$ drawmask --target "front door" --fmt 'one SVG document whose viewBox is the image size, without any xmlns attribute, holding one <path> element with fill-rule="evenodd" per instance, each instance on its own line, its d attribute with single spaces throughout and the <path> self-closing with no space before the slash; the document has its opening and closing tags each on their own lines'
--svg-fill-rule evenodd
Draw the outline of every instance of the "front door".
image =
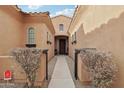
<svg viewBox="0 0 124 93">
<path fill-rule="evenodd" d="M 66 52 L 66 40 L 64 39 L 60 39 L 59 42 L 59 54 L 65 54 Z"/>
</svg>

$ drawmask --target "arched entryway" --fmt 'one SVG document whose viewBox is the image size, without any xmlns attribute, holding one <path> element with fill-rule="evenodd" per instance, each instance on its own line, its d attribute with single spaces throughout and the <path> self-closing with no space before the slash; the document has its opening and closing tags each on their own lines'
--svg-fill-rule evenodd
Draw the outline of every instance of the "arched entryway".
<svg viewBox="0 0 124 93">
<path fill-rule="evenodd" d="M 69 47 L 68 43 L 69 45 L 68 40 L 68 36 L 55 36 L 55 55 L 67 55 L 68 53 L 68 45 Z"/>
</svg>

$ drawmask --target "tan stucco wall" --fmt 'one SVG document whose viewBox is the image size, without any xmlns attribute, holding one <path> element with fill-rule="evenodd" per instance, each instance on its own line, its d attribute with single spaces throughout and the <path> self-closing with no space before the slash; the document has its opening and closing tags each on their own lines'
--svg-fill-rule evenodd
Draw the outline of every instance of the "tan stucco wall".
<svg viewBox="0 0 124 93">
<path fill-rule="evenodd" d="M 41 48 L 42 46 L 45 50 L 46 48 L 49 49 L 48 54 L 48 60 L 50 60 L 54 55 L 54 34 L 52 34 L 46 26 L 47 25 L 42 25 L 42 29 L 43 27 L 41 35 L 42 38 L 41 43 Z M 52 44 L 47 44 L 47 32 L 48 32 L 51 43 Z"/>
<path fill-rule="evenodd" d="M 22 43 L 23 39 L 23 34 L 22 21 L 20 13 L 19 13 L 15 10 L 14 9 L 14 8 L 8 6 L 4 7 L 6 6 L 0 6 L 0 55 L 8 55 L 8 54 L 12 48 L 17 47 L 23 46 L 23 41 Z M 10 12 L 11 10 L 11 14 Z"/>
<path fill-rule="evenodd" d="M 14 58 L 10 56 L 0 56 L 0 66 L 1 64 L 0 71 L 0 79 L 2 79 L 3 81 L 4 77 L 4 72 L 7 70 L 9 70 L 13 72 L 12 76 L 14 81 L 14 82 L 19 83 L 26 83 L 27 82 L 26 77 L 26 75 L 24 71 L 20 65 L 20 64 L 16 62 Z M 38 85 L 42 85 L 46 75 L 45 69 L 46 71 L 46 55 L 44 54 L 41 55 L 41 60 L 39 69 L 37 70 L 36 79 L 35 85 L 40 86 Z"/>
<path fill-rule="evenodd" d="M 50 57 L 54 56 L 53 55 L 53 50 L 50 49 L 53 49 L 49 46 L 53 46 L 54 42 L 53 40 L 54 36 L 54 31 L 53 33 L 54 28 L 51 26 L 53 26 L 51 21 L 51 25 L 48 16 L 44 15 L 43 14 L 43 18 L 40 14 L 38 15 L 20 14 L 22 13 L 18 11 L 12 6 L 0 6 L 0 21 L 1 19 L 0 28 L 1 32 L 0 33 L 0 38 L 1 36 L 0 43 L 0 55 L 9 55 L 11 49 L 18 47 L 25 47 L 25 44 L 27 44 L 27 32 L 30 27 L 33 27 L 35 29 L 36 33 L 35 32 L 36 39 L 36 43 L 38 48 L 43 48 L 47 49 L 48 48 L 50 52 L 49 54 L 51 55 Z M 51 36 L 51 40 L 52 44 L 50 45 L 46 44 L 47 40 L 47 37 L 46 33 L 49 32 Z M 11 10 L 11 14 L 10 12 Z"/>
<path fill-rule="evenodd" d="M 98 22 L 90 24 L 86 24 L 88 25 L 86 27 L 85 21 L 83 23 L 83 19 L 77 21 L 81 21 L 80 22 L 80 27 L 82 23 L 83 24 L 83 28 L 79 30 L 79 28 L 78 28 L 74 31 L 77 31 L 77 43 L 73 45 L 70 45 L 70 46 L 72 50 L 70 50 L 70 55 L 72 58 L 71 51 L 72 51 L 76 48 L 97 48 L 98 50 L 110 52 L 112 53 L 116 60 L 116 62 L 119 68 L 119 71 L 117 75 L 117 80 L 113 86 L 114 87 L 124 87 L 124 72 L 123 74 L 124 66 L 124 56 L 123 58 L 124 52 L 124 47 L 123 49 L 124 43 L 124 26 L 123 27 L 124 21 L 124 13 L 117 12 L 116 10 L 118 10 L 122 11 L 123 10 L 119 8 L 123 6 L 116 6 L 116 9 L 115 8 L 115 6 L 111 6 L 109 10 L 111 9 L 111 12 L 109 13 L 116 12 L 119 16 L 116 18 L 111 16 L 111 17 L 107 14 L 108 12 L 103 12 L 107 15 L 108 15 L 108 19 L 107 17 L 105 18 L 110 20 L 105 23 L 105 24 L 101 22 L 101 23 Z M 104 15 L 100 15 L 97 13 L 98 16 L 93 18 L 95 19 L 94 20 L 100 19 L 99 20 L 103 18 L 104 23 L 105 22 Z M 91 31 L 91 32 L 87 30 L 92 30 L 84 28 L 92 25 L 93 27 L 94 25 L 94 30 Z M 98 6 L 98 7 L 100 14 L 103 9 L 103 6 Z M 96 23 L 98 23 L 99 23 L 99 25 L 99 27 L 95 28 L 95 24 L 98 26 Z M 94 14 L 90 16 L 89 15 L 89 19 L 93 17 L 94 15 Z M 84 34 L 84 32 L 88 32 L 86 31 L 90 32 L 91 33 Z M 78 23 L 74 26 L 79 25 Z M 87 14 L 84 15 L 87 16 Z M 97 5 L 96 8 L 97 10 Z M 70 37 L 71 39 L 71 34 Z M 104 7 L 106 7 L 105 5 Z M 79 76 L 81 76 L 80 74 Z M 117 9 L 118 8 L 120 9 Z"/>
<path fill-rule="evenodd" d="M 48 49 L 48 59 L 50 60 L 54 55 L 54 45 L 53 47 L 54 43 L 54 33 L 53 35 L 44 23 L 26 23 L 24 24 L 24 28 L 25 34 L 24 32 L 25 40 L 25 45 L 27 42 L 27 34 L 28 28 L 33 27 L 35 31 L 35 36 L 36 38 L 35 37 L 36 45 L 37 48 Z M 52 44 L 47 44 L 47 31 L 51 36 L 51 40 Z"/>
<path fill-rule="evenodd" d="M 68 33 L 67 33 L 69 25 L 70 25 L 71 19 L 71 18 L 61 15 L 57 16 L 52 18 L 52 22 L 54 26 L 55 30 L 55 34 L 56 36 L 59 35 L 64 35 L 68 36 Z M 59 24 L 64 24 L 64 31 L 59 31 Z"/>
<path fill-rule="evenodd" d="M 4 79 L 4 73 L 6 70 L 10 70 L 14 72 L 13 75 L 14 79 L 17 80 L 26 80 L 26 77 L 24 71 L 21 67 L 20 65 L 15 62 L 14 58 L 10 57 L 6 57 L 6 58 L 2 56 L 0 56 L 0 66 L 1 64 L 0 73 L 0 79 Z M 16 69 L 15 70 L 15 68 L 16 68 Z"/>
<path fill-rule="evenodd" d="M 79 28 L 77 29 L 76 36 L 76 41 L 77 43 L 76 44 L 72 44 L 72 37 L 70 33 L 69 40 L 69 57 L 70 55 L 73 59 L 74 55 L 74 50 L 75 48 L 79 49 L 82 48 L 82 44 L 84 37 L 85 33 L 84 35 L 83 25 L 81 24 Z"/>
<path fill-rule="evenodd" d="M 78 79 L 84 84 L 92 83 L 91 82 L 90 72 L 87 71 L 87 68 L 83 63 L 81 59 L 80 55 L 79 53 L 78 60 L 78 66 L 77 64 L 78 68 Z"/>
<path fill-rule="evenodd" d="M 46 76 L 46 55 L 44 54 L 41 55 L 41 60 L 39 69 L 37 71 L 36 81 L 35 85 L 37 85 L 38 86 L 43 84 Z"/>
<path fill-rule="evenodd" d="M 71 27 L 69 32 L 72 32 L 70 33 L 74 32 L 79 28 L 80 24 L 84 23 L 83 24 L 85 33 L 89 32 L 100 26 L 100 25 L 108 22 L 111 18 L 115 18 L 119 17 L 120 14 L 124 11 L 124 7 L 123 5 L 121 6 L 122 5 L 118 6 L 114 6 L 110 5 L 108 6 L 102 5 L 104 6 L 96 5 L 90 5 L 92 6 L 88 5 L 90 6 L 83 5 L 85 6 L 81 5 L 83 6 L 79 6 L 76 19 L 74 19 L 74 23 L 76 23 L 76 25 L 72 24 L 74 25 Z"/>
<path fill-rule="evenodd" d="M 59 44 L 59 40 L 61 39 L 65 39 L 66 40 L 66 44 L 65 48 L 66 46 L 65 53 L 69 54 L 68 53 L 68 47 L 69 49 L 68 44 L 69 41 L 68 38 L 67 38 L 69 34 L 68 35 L 68 30 L 71 20 L 71 18 L 67 16 L 61 15 L 57 15 L 59 16 L 56 16 L 52 18 L 51 18 L 55 31 L 54 45 L 53 47 L 56 49 L 58 55 L 58 53 L 60 53 L 59 49 L 60 51 L 59 47 L 60 49 Z M 63 24 L 63 29 L 65 30 L 61 31 L 59 29 L 59 25 L 62 24 Z M 64 37 L 65 36 L 67 37 Z"/>
<path fill-rule="evenodd" d="M 54 53 L 54 28 L 51 20 L 49 16 L 46 14 L 26 14 L 16 10 L 13 6 L 9 6 L 9 5 L 7 6 L 0 6 L 0 56 L 5 56 L 10 55 L 11 50 L 19 47 L 24 48 L 27 43 L 27 32 L 30 27 L 33 27 L 35 30 L 36 44 L 37 48 L 46 49 L 48 49 L 48 60 L 49 60 L 53 57 Z M 15 78 L 18 79 L 24 79 L 25 77 L 26 76 L 22 73 L 16 73 L 23 70 L 21 69 L 23 68 L 18 68 L 17 64 L 14 63 L 12 59 L 4 58 L 0 58 L 0 65 L 4 67 L 1 67 L 0 70 L 0 77 L 3 76 L 3 71 L 4 73 L 5 69 L 11 69 L 11 66 L 14 66 L 14 71 L 16 74 Z M 40 81 L 40 84 L 45 78 L 45 72 L 46 58 L 44 53 L 41 57 L 41 68 L 40 68 L 38 76 L 37 81 Z M 51 36 L 51 40 L 52 44 L 51 45 L 47 44 L 47 33 L 48 31 Z"/>
</svg>

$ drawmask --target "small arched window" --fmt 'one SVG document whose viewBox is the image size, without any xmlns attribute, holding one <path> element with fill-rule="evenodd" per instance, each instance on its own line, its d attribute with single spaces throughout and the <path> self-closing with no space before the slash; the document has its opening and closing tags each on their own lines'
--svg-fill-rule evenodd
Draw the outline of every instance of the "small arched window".
<svg viewBox="0 0 124 93">
<path fill-rule="evenodd" d="M 64 31 L 64 25 L 63 24 L 59 24 L 59 31 Z"/>
<path fill-rule="evenodd" d="M 28 44 L 35 44 L 35 34 L 34 27 L 33 29 L 32 27 L 28 29 Z"/>
</svg>

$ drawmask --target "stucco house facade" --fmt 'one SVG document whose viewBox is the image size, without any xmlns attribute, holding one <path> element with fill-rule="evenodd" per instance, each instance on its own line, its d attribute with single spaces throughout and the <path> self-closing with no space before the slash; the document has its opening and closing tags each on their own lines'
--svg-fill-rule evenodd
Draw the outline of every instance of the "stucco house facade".
<svg viewBox="0 0 124 93">
<path fill-rule="evenodd" d="M 51 53 L 48 54 L 53 54 L 48 58 L 51 58 L 52 57 L 54 53 L 52 53 L 53 51 L 53 49 L 51 49 L 54 44 L 54 32 L 55 34 L 54 28 L 52 24 L 52 22 L 49 16 L 49 13 L 25 13 L 23 12 L 15 6 L 0 6 L 1 14 L 0 16 L 1 20 L 1 24 L 0 26 L 1 30 L 1 34 L 0 34 L 2 39 L 4 39 L 1 42 L 1 48 L 0 53 L 1 56 L 6 55 L 8 55 L 9 52 L 12 48 L 17 47 L 32 47 L 45 48 L 49 49 Z M 47 44 L 48 38 L 49 36 L 51 43 L 52 44 Z M 33 34 L 31 38 L 30 35 L 30 34 Z M 11 10 L 11 14 L 10 12 Z M 5 34 L 6 33 L 8 34 Z M 12 37 L 9 37 L 10 36 Z M 32 39 L 34 40 L 31 40 Z"/>
<path fill-rule="evenodd" d="M 110 52 L 117 58 L 116 62 L 119 68 L 119 71 L 117 77 L 118 77 L 117 80 L 113 86 L 114 87 L 123 87 L 124 85 L 124 76 L 123 69 L 124 71 L 124 66 L 123 61 L 124 63 L 124 56 L 123 58 L 124 52 L 124 47 L 123 49 L 124 43 L 124 38 L 123 40 L 124 34 L 124 25 L 123 27 L 124 21 L 124 6 L 111 6 L 113 5 L 107 6 L 103 6 L 97 5 L 99 6 L 89 5 L 82 5 L 77 7 L 74 14 L 68 31 L 69 33 L 69 56 L 74 59 L 74 55 L 75 49 L 90 48 L 95 48 L 101 51 Z M 78 54 L 78 77 L 81 82 L 90 81 L 90 78 L 88 77 L 88 73 L 84 71 L 85 72 L 82 72 L 83 70 L 81 66 L 82 62 L 80 57 Z"/>
<path fill-rule="evenodd" d="M 41 58 L 41 63 L 37 73 L 38 76 L 37 76 L 35 84 L 41 86 L 45 80 L 48 74 L 48 62 L 56 55 L 65 55 L 69 56 L 72 60 L 73 62 L 77 61 L 77 72 L 72 71 L 74 72 L 72 73 L 77 73 L 77 79 L 82 83 L 87 83 L 91 81 L 88 72 L 83 69 L 80 53 L 76 56 L 75 57 L 76 52 L 75 49 L 90 48 L 95 48 L 101 51 L 110 52 L 111 52 L 116 59 L 116 63 L 118 66 L 117 80 L 116 81 L 113 85 L 112 87 L 124 87 L 124 72 L 123 74 L 124 66 L 124 56 L 123 58 L 124 52 L 124 48 L 123 50 L 124 42 L 124 25 L 123 27 L 124 21 L 124 6 L 110 6 L 112 5 L 106 6 L 84 5 L 80 5 L 76 7 L 73 17 L 68 17 L 64 15 L 60 15 L 50 18 L 49 13 L 49 12 L 34 13 L 30 13 L 24 12 L 19 8 L 17 6 L 7 5 L 3 5 L 5 6 L 0 6 L 0 67 L 0 80 L 3 80 L 4 77 L 3 74 L 7 69 L 13 71 L 14 77 L 14 82 L 26 82 L 26 77 L 25 73 L 18 63 L 17 64 L 11 55 L 11 51 L 16 48 L 39 48 L 43 50 L 44 50 L 48 49 L 48 53 L 42 53 Z M 61 58 L 58 57 L 57 61 L 59 61 Z M 66 57 L 64 60 L 66 65 Z M 66 56 L 62 56 L 63 59 Z M 58 71 L 57 74 L 58 76 Z"/>
<path fill-rule="evenodd" d="M 51 18 L 53 25 L 55 29 L 55 36 L 54 41 L 55 39 L 55 44 L 54 49 L 55 47 L 55 52 L 56 56 L 58 54 L 68 54 L 69 50 L 69 45 L 68 32 L 67 33 L 71 20 L 71 18 L 63 15 L 58 15 L 60 16 L 56 16 Z"/>
<path fill-rule="evenodd" d="M 21 11 L 17 6 L 7 5 L 3 5 L 5 6 L 0 6 L 0 39 L 0 65 L 3 67 L 0 67 L 0 79 L 2 80 L 4 77 L 4 71 L 8 69 L 13 71 L 14 73 L 14 78 L 15 82 L 25 82 L 26 76 L 25 78 L 25 74 L 21 67 L 20 68 L 19 64 L 15 63 L 13 59 L 10 55 L 11 55 L 11 51 L 16 48 L 39 48 L 45 50 L 43 49 L 48 49 L 48 62 L 54 55 L 54 37 L 55 31 L 50 17 L 48 12 L 40 13 L 28 13 Z M 40 81 L 36 83 L 41 85 L 45 79 L 46 75 L 46 58 L 45 54 L 42 54 L 41 58 L 41 62 L 40 67 L 38 73 L 39 76 L 37 77 L 36 81 Z M 52 43 L 49 43 L 50 42 Z"/>
</svg>

